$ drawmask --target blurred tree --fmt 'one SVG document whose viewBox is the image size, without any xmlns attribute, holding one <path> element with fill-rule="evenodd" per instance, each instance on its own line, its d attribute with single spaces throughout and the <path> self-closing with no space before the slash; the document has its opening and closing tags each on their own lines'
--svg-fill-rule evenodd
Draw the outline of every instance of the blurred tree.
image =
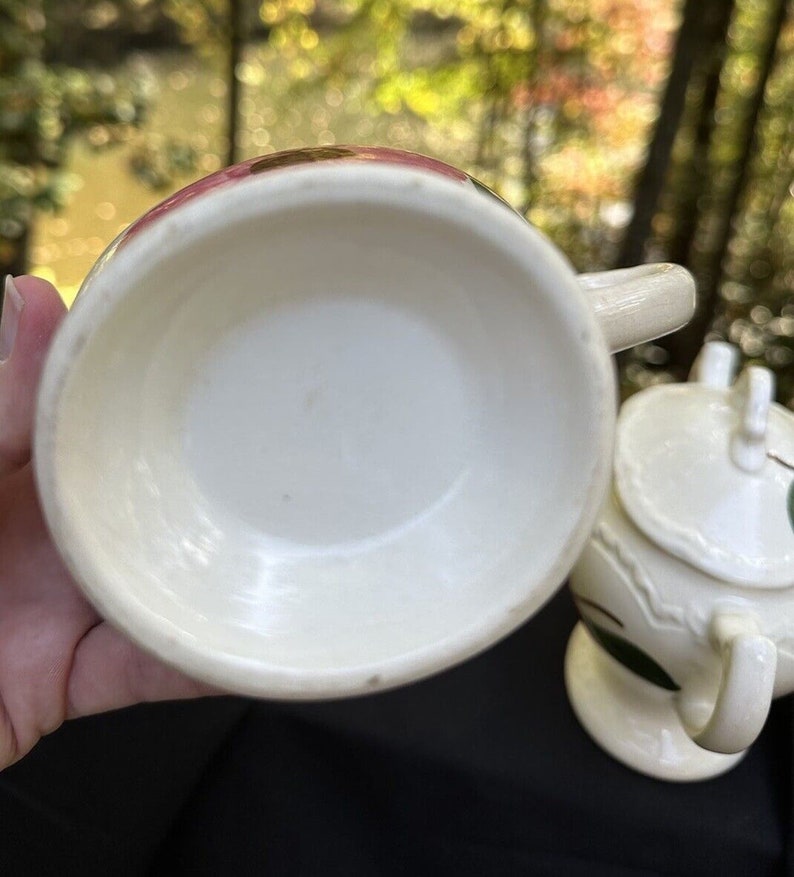
<svg viewBox="0 0 794 877">
<path fill-rule="evenodd" d="M 228 0 L 228 7 L 227 24 L 229 36 L 228 41 L 228 73 L 227 80 L 229 89 L 227 103 L 227 150 L 226 161 L 228 165 L 234 164 L 237 159 L 238 133 L 239 127 L 240 79 L 238 73 L 242 58 L 245 38 L 243 8 L 243 0 Z"/>
<path fill-rule="evenodd" d="M 0 0 L 0 272 L 20 273 L 26 267 L 29 232 L 35 209 L 53 209 L 62 204 L 69 187 L 69 177 L 62 173 L 70 137 L 79 132 L 92 132 L 97 145 L 111 142 L 141 120 L 147 97 L 132 83 L 125 83 L 106 73 L 95 73 L 47 61 L 52 42 L 59 38 L 58 28 L 52 25 L 50 11 L 57 5 L 55 0 Z"/>
<path fill-rule="evenodd" d="M 773 51 L 769 44 L 756 69 L 758 78 L 749 111 L 758 113 L 752 143 L 740 157 L 739 173 L 730 192 L 736 204 L 732 223 L 724 237 L 720 279 L 710 331 L 738 344 L 747 358 L 774 368 L 777 373 L 780 398 L 794 408 L 794 304 L 794 253 L 791 245 L 794 238 L 794 119 L 791 96 L 794 91 L 794 4 L 790 3 L 777 11 L 781 25 Z M 762 79 L 765 83 L 762 104 L 758 105 L 758 93 Z"/>
<path fill-rule="evenodd" d="M 369 114 L 368 132 L 383 142 L 425 150 L 462 165 L 494 187 L 556 241 L 578 268 L 596 269 L 646 259 L 671 259 L 691 266 L 699 280 L 703 307 L 691 329 L 626 355 L 622 372 L 627 392 L 653 381 L 682 377 L 705 334 L 731 338 L 749 359 L 765 362 L 778 370 L 782 399 L 794 401 L 794 255 L 790 243 L 794 235 L 794 29 L 791 0 L 557 0 L 7 0 L 0 0 L 0 261 L 19 266 L 34 209 L 61 203 L 70 178 L 63 170 L 70 135 L 83 132 L 96 147 L 128 137 L 145 114 L 146 90 L 119 73 L 121 48 L 178 45 L 208 62 L 202 74 L 213 83 L 212 110 L 225 109 L 228 162 L 246 151 L 309 141 L 334 142 L 336 118 L 350 119 L 349 105 Z M 179 131 L 137 136 L 131 167 L 147 185 L 171 187 L 194 159 Z M 256 117 L 256 138 L 243 126 Z M 113 73 L 93 68 L 111 62 Z M 270 124 L 288 133 L 271 135 Z"/>
<path fill-rule="evenodd" d="M 674 15 L 655 0 L 387 0 L 339 0 L 334 5 L 337 25 L 331 34 L 314 26 L 322 7 L 307 0 L 263 0 L 260 14 L 272 29 L 271 41 L 299 90 L 331 82 L 344 92 L 345 84 L 365 74 L 372 87 L 369 96 L 374 113 L 409 116 L 425 122 L 442 158 L 452 144 L 469 144 L 468 168 L 507 197 L 559 243 L 581 267 L 600 267 L 608 264 L 625 198 L 625 168 L 633 166 L 639 143 L 654 112 L 655 93 L 663 76 L 666 40 Z"/>
<path fill-rule="evenodd" d="M 51 61 L 52 34 L 59 30 L 59 47 L 87 45 L 83 31 L 115 30 L 137 20 L 133 10 L 145 11 L 151 27 L 163 34 L 163 16 L 177 24 L 180 41 L 215 60 L 226 58 L 228 161 L 236 160 L 244 46 L 249 35 L 267 36 L 273 62 L 284 68 L 298 93 L 335 85 L 344 94 L 351 82 L 365 78 L 372 83 L 368 104 L 378 116 L 409 117 L 427 124 L 429 145 L 444 158 L 453 142 L 458 161 L 462 144 L 471 144 L 469 168 L 503 193 L 558 241 L 582 267 L 600 267 L 609 261 L 608 247 L 615 246 L 614 223 L 603 219 L 625 196 L 619 169 L 630 161 L 631 144 L 651 116 L 654 84 L 661 78 L 659 42 L 670 22 L 659 23 L 659 0 L 592 0 L 354 0 L 61 0 L 37 0 L 42 17 L 40 62 Z M 153 145 L 143 142 L 133 158 L 133 171 L 155 185 L 170 181 L 169 163 Z M 603 137 L 603 154 L 592 148 Z M 181 161 L 182 149 L 172 153 Z"/>
<path fill-rule="evenodd" d="M 700 285 L 700 296 L 698 312 L 690 324 L 669 342 L 672 366 L 688 370 L 716 314 L 720 284 L 723 278 L 728 245 L 739 221 L 740 203 L 752 181 L 751 162 L 760 146 L 759 122 L 770 76 L 777 57 L 776 53 L 788 6 L 788 0 L 774 0 L 766 26 L 761 30 L 762 40 L 758 46 L 756 80 L 747 100 L 743 136 L 735 156 L 731 173 L 716 220 L 711 243 L 700 260 L 693 259 L 693 264 L 698 270 Z"/>
<path fill-rule="evenodd" d="M 246 42 L 251 37 L 266 38 L 268 31 L 259 14 L 260 0 L 164 0 L 163 7 L 165 14 L 178 25 L 182 41 L 213 62 L 223 59 L 225 63 L 225 77 L 227 89 L 226 104 L 226 164 L 233 164 L 238 158 L 238 149 L 242 87 L 239 74 Z"/>
<path fill-rule="evenodd" d="M 680 255 L 672 261 L 686 261 L 687 234 L 685 230 L 695 213 L 696 204 L 705 180 L 704 151 L 708 146 L 714 109 L 725 52 L 725 42 L 733 7 L 733 0 L 686 0 L 681 24 L 676 40 L 670 71 L 645 162 L 635 184 L 632 219 L 627 228 L 617 261 L 617 267 L 628 267 L 644 260 L 653 218 L 657 210 L 669 167 L 674 143 L 685 112 L 687 93 L 694 91 L 698 93 L 699 113 L 690 161 L 691 185 L 687 186 L 677 224 L 679 240 L 674 248 Z"/>
<path fill-rule="evenodd" d="M 48 27 L 54 38 L 47 40 L 44 55 L 45 62 L 84 68 L 88 66 L 106 69 L 114 67 L 131 52 L 156 51 L 172 48 L 179 43 L 177 26 L 165 13 L 162 0 L 59 0 L 45 3 Z"/>
<path fill-rule="evenodd" d="M 781 400 L 794 403 L 794 381 L 788 366 L 794 359 L 791 343 L 794 327 L 784 316 L 792 304 L 791 240 L 794 235 L 791 182 L 794 171 L 794 135 L 790 95 L 794 84 L 794 29 L 791 0 L 736 0 L 734 4 L 716 3 L 709 31 L 711 38 L 694 61 L 687 85 L 685 106 L 675 130 L 668 171 L 655 203 L 648 211 L 648 191 L 642 187 L 654 157 L 650 150 L 638 187 L 637 203 L 644 211 L 629 228 L 623 255 L 643 253 L 688 264 L 699 282 L 699 308 L 695 319 L 682 331 L 625 357 L 627 392 L 652 380 L 684 377 L 705 337 L 724 337 L 737 343 L 746 357 L 777 369 Z M 656 134 L 671 142 L 670 130 L 657 134 L 666 121 L 660 117 Z"/>
</svg>

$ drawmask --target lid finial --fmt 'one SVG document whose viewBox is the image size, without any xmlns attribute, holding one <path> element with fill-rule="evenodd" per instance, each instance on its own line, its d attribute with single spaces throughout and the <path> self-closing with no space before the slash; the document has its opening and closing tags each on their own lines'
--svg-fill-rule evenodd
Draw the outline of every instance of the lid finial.
<svg viewBox="0 0 794 877">
<path fill-rule="evenodd" d="M 738 367 L 739 357 L 737 348 L 728 342 L 718 341 L 712 341 L 706 343 L 701 349 L 694 362 L 688 380 L 719 388 L 728 388 L 733 384 Z"/>
</svg>

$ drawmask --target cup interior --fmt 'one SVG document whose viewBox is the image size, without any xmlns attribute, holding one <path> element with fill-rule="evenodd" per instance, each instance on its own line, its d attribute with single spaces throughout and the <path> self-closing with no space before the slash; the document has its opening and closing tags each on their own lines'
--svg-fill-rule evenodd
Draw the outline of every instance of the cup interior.
<svg viewBox="0 0 794 877">
<path fill-rule="evenodd" d="M 605 485 L 612 398 L 606 353 L 572 274 L 553 249 L 506 208 L 466 186 L 403 171 L 310 168 L 234 185 L 176 209 L 125 243 L 98 268 L 66 322 L 48 364 L 40 406 L 39 482 L 52 532 L 78 580 L 104 613 L 146 647 L 193 674 L 243 693 L 290 697 L 337 696 L 388 687 L 441 669 L 484 647 L 522 622 L 555 590 L 572 564 Z"/>
</svg>

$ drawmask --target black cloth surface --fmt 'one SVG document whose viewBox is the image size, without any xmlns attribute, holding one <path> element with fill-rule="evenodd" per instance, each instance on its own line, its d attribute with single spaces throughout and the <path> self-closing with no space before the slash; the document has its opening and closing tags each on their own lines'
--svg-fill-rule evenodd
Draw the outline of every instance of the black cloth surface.
<svg viewBox="0 0 794 877">
<path fill-rule="evenodd" d="M 567 702 L 563 681 L 563 654 L 576 614 L 564 591 L 527 625 L 486 653 L 453 670 L 401 690 L 360 699 L 320 704 L 271 704 L 228 698 L 144 706 L 67 724 L 20 763 L 0 774 L 0 875 L 266 875 L 292 877 L 427 875 L 563 875 L 573 877 L 639 877 L 643 875 L 792 875 L 791 699 L 777 700 L 763 734 L 743 762 L 723 777 L 695 784 L 669 784 L 639 776 L 603 754 L 579 727 Z"/>
</svg>

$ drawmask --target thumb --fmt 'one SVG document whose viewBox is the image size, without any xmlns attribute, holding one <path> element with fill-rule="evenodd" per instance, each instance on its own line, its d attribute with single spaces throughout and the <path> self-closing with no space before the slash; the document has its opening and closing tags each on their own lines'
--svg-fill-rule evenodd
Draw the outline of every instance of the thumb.
<svg viewBox="0 0 794 877">
<path fill-rule="evenodd" d="M 30 276 L 23 276 L 15 279 L 8 276 L 4 282 L 0 320 L 0 477 L 30 461 L 31 437 L 37 390 L 44 359 L 55 331 L 65 315 L 66 309 L 55 288 L 44 280 Z"/>
</svg>

